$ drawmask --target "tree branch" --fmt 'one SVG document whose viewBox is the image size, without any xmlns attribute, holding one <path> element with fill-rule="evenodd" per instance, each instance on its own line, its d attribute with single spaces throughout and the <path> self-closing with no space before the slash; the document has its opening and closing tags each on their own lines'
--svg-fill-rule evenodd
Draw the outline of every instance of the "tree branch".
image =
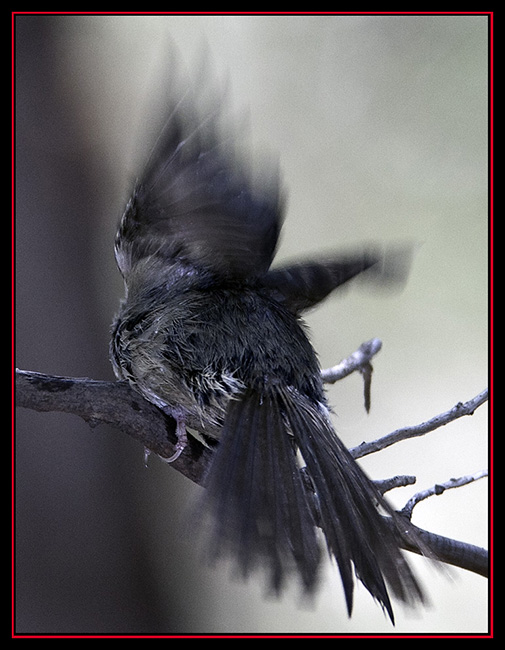
<svg viewBox="0 0 505 650">
<path fill-rule="evenodd" d="M 483 470 L 473 474 L 457 478 L 452 478 L 443 483 L 438 483 L 431 487 L 415 494 L 407 503 L 401 511 L 401 513 L 410 519 L 414 508 L 419 502 L 434 495 L 438 496 L 444 493 L 448 489 L 450 489 L 463 486 L 480 479 L 488 476 L 488 470 Z"/>
<path fill-rule="evenodd" d="M 364 343 L 353 353 L 336 365 L 330 368 L 322 370 L 321 375 L 324 382 L 332 384 L 357 370 L 362 371 L 363 367 L 371 363 L 371 359 L 382 349 L 382 342 L 377 337 Z"/>
<path fill-rule="evenodd" d="M 142 444 L 145 449 L 158 455 L 162 458 L 169 458 L 173 453 L 177 439 L 175 433 L 176 425 L 175 420 L 144 399 L 125 382 L 98 381 L 86 378 L 61 377 L 30 371 L 16 370 L 16 405 L 38 411 L 58 411 L 78 415 L 91 425 L 108 424 L 131 436 Z M 418 529 L 421 541 L 439 560 L 487 576 L 488 553 L 484 549 Z M 473 399 L 429 420 L 422 424 L 401 429 L 370 443 L 363 443 L 350 451 L 355 458 L 377 451 L 404 439 L 425 434 L 462 416 L 471 414 L 488 399 L 486 390 Z M 371 370 L 370 359 L 382 348 L 379 339 L 372 339 L 339 364 L 323 372 L 324 381 L 333 383 L 355 371 L 361 371 L 365 378 L 365 405 L 369 404 Z M 187 448 L 171 466 L 196 483 L 201 484 L 212 457 L 212 448 L 204 444 L 193 436 L 189 436 Z M 379 489 L 384 492 L 395 487 L 415 483 L 415 477 L 399 476 L 379 482 Z M 404 514 L 410 515 L 416 502 L 432 493 L 437 494 L 435 487 L 433 492 L 424 491 L 413 497 L 404 508 Z M 188 426 L 205 437 L 211 431 L 202 429 L 201 423 L 197 420 L 188 422 Z M 423 554 L 421 550 L 413 541 L 410 545 L 403 541 L 404 549 Z M 457 486 L 442 484 L 444 488 Z"/>
<path fill-rule="evenodd" d="M 432 555 L 432 559 L 444 563 L 464 569 L 487 578 L 489 574 L 489 568 L 488 553 L 486 549 L 467 543 L 456 540 L 432 533 L 414 526 L 413 531 L 417 536 L 422 545 L 422 549 L 415 542 L 411 543 L 403 539 L 399 540 L 404 549 L 424 556 L 424 549 L 427 549 Z"/>
<path fill-rule="evenodd" d="M 356 351 L 336 365 L 328 369 L 322 370 L 321 374 L 323 382 L 332 384 L 357 370 L 362 374 L 364 382 L 364 401 L 367 414 L 370 410 L 371 402 L 371 382 L 373 369 L 371 363 L 371 359 L 382 349 L 382 342 L 377 337 L 362 344 Z"/>
<path fill-rule="evenodd" d="M 84 378 L 74 378 L 55 376 L 30 371 L 16 370 L 16 405 L 42 412 L 53 411 L 70 413 L 81 417 L 92 426 L 100 424 L 109 424 L 137 440 L 147 449 L 163 458 L 169 458 L 174 452 L 174 448 L 177 441 L 175 420 L 164 413 L 133 390 L 126 381 L 101 381 Z M 193 481 L 200 484 L 212 457 L 212 451 L 190 435 L 186 451 L 171 465 L 176 469 Z"/>
<path fill-rule="evenodd" d="M 452 409 L 440 414 L 421 424 L 398 429 L 374 441 L 361 443 L 359 446 L 349 449 L 354 458 L 359 458 L 364 456 L 381 450 L 400 441 L 415 437 L 422 436 L 463 416 L 472 415 L 476 409 L 488 400 L 488 389 L 485 389 L 475 397 L 465 403 L 459 402 Z"/>
</svg>

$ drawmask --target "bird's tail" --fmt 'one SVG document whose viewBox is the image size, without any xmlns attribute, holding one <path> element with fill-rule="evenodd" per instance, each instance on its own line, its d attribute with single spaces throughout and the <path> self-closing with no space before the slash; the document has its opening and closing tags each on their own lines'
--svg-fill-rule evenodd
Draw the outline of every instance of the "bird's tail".
<svg viewBox="0 0 505 650">
<path fill-rule="evenodd" d="M 408 534 L 409 523 L 403 520 L 391 507 L 353 458 L 334 432 L 328 419 L 320 416 L 312 404 L 297 398 L 296 405 L 292 402 L 285 407 L 287 421 L 306 464 L 307 472 L 311 479 L 319 513 L 319 524 L 322 528 L 330 555 L 335 558 L 340 571 L 349 614 L 352 610 L 353 584 L 353 571 L 371 594 L 384 607 L 393 623 L 394 619 L 388 588 L 397 599 L 412 604 L 423 600 L 423 593 L 399 546 L 399 537 Z M 389 526 L 384 517 L 389 517 L 394 526 Z"/>
<path fill-rule="evenodd" d="M 264 397 L 255 391 L 249 391 L 238 400 L 231 400 L 223 429 L 219 446 L 207 477 L 204 504 L 213 517 L 213 533 L 210 550 L 213 557 L 230 556 L 235 559 L 241 574 L 246 577 L 257 568 L 266 568 L 270 576 L 270 587 L 279 594 L 289 573 L 299 573 L 305 590 L 311 593 L 315 589 L 320 556 L 315 523 L 295 454 L 293 437 L 287 434 L 281 411 L 273 397 Z"/>
<path fill-rule="evenodd" d="M 249 390 L 238 399 L 231 401 L 214 461 L 207 477 L 204 504 L 206 511 L 212 515 L 213 527 L 209 547 L 212 557 L 231 556 L 244 578 L 257 568 L 267 569 L 270 585 L 278 594 L 289 575 L 299 575 L 305 592 L 310 594 L 316 590 L 321 554 L 318 526 L 323 532 L 329 554 L 336 560 L 340 572 L 349 615 L 353 607 L 354 573 L 395 622 L 388 590 L 403 602 L 423 601 L 422 591 L 400 549 L 398 540 L 404 524 L 364 473 L 335 434 L 325 412 L 306 398 L 286 390 L 265 393 Z M 390 526 L 384 517 L 389 517 L 397 526 Z"/>
</svg>

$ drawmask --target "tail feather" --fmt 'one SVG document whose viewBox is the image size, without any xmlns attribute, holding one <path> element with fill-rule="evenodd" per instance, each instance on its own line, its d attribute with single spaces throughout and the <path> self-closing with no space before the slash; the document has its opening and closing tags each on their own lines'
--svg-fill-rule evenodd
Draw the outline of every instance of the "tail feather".
<svg viewBox="0 0 505 650">
<path fill-rule="evenodd" d="M 316 589 L 321 552 L 317 531 L 319 526 L 324 534 L 329 555 L 336 560 L 340 573 L 349 616 L 353 609 L 354 573 L 395 622 L 388 587 L 394 596 L 405 602 L 423 601 L 422 591 L 399 547 L 398 539 L 403 523 L 361 469 L 335 434 L 328 419 L 321 409 L 307 398 L 289 391 L 278 389 L 270 392 L 247 391 L 239 398 L 230 402 L 217 451 L 207 477 L 203 507 L 212 516 L 213 530 L 209 546 L 212 557 L 231 556 L 245 578 L 256 568 L 267 568 L 272 589 L 279 594 L 287 577 L 298 574 L 307 593 L 313 593 Z M 298 460 L 297 449 L 303 459 L 314 494 L 312 501 Z M 397 523 L 398 531 L 388 525 L 385 515 Z"/>
<path fill-rule="evenodd" d="M 285 407 L 289 425 L 305 462 L 318 498 L 320 522 L 330 554 L 337 562 L 341 575 L 349 613 L 351 613 L 353 591 L 352 568 L 362 583 L 387 612 L 393 623 L 395 618 L 388 592 L 388 586 L 395 597 L 404 602 L 411 603 L 424 600 L 422 591 L 399 547 L 398 536 L 407 524 L 401 520 L 353 458 L 334 432 L 328 420 L 307 400 L 297 395 L 296 403 L 289 397 Z M 396 532 L 384 519 L 386 515 L 396 524 Z"/>
<path fill-rule="evenodd" d="M 239 569 L 245 578 L 256 568 L 267 566 L 270 574 L 270 586 L 276 593 L 280 592 L 288 575 L 300 574 L 306 592 L 313 592 L 316 586 L 320 556 L 314 520 L 298 465 L 292 439 L 287 435 L 278 404 L 275 400 L 250 390 L 239 400 L 231 401 L 221 435 L 221 440 L 207 478 L 204 499 L 204 511 L 211 513 L 214 527 L 210 542 L 210 557 L 232 556 L 236 558 Z"/>
</svg>

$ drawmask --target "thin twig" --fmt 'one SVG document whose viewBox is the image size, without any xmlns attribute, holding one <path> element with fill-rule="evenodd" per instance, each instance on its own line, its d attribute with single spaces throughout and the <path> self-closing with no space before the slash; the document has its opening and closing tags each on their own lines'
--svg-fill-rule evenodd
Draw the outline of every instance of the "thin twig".
<svg viewBox="0 0 505 650">
<path fill-rule="evenodd" d="M 404 487 L 408 485 L 413 485 L 416 481 L 416 477 L 409 475 L 398 475 L 387 479 L 375 480 L 374 479 L 374 483 L 378 489 L 382 494 L 386 493 L 386 492 L 399 487 Z"/>
<path fill-rule="evenodd" d="M 472 415 L 478 407 L 485 403 L 488 399 L 488 389 L 486 389 L 473 398 L 465 403 L 459 402 L 453 408 L 432 418 L 421 424 L 398 429 L 374 441 L 368 442 L 364 442 L 349 450 L 354 458 L 359 458 L 369 454 L 374 453 L 390 446 L 400 441 L 424 435 L 449 423 L 463 416 Z"/>
<path fill-rule="evenodd" d="M 370 410 L 371 402 L 371 383 L 373 368 L 370 360 L 382 349 L 382 342 L 377 337 L 364 343 L 353 353 L 336 365 L 330 368 L 321 371 L 323 382 L 332 384 L 344 378 L 353 372 L 358 371 L 362 374 L 364 382 L 364 403 L 367 414 Z"/>
<path fill-rule="evenodd" d="M 332 384 L 341 379 L 369 364 L 372 358 L 381 350 L 382 342 L 377 337 L 364 343 L 353 353 L 334 366 L 330 368 L 322 370 L 321 375 L 324 382 Z"/>
<path fill-rule="evenodd" d="M 413 496 L 409 500 L 401 511 L 401 513 L 410 519 L 414 508 L 419 502 L 434 495 L 438 496 L 444 493 L 448 489 L 450 489 L 463 486 L 480 479 L 488 476 L 488 470 L 483 470 L 470 475 L 464 476 L 457 478 L 452 478 L 443 483 L 439 483 L 427 489 L 420 491 Z"/>
</svg>

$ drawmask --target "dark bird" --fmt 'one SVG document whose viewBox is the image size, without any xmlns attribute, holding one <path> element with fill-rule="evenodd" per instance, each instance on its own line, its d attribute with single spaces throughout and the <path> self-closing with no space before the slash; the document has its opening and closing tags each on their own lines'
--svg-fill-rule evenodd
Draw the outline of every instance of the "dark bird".
<svg viewBox="0 0 505 650">
<path fill-rule="evenodd" d="M 219 441 L 205 482 L 204 506 L 213 523 L 209 546 L 212 556 L 232 556 L 244 577 L 259 567 L 267 572 L 269 586 L 279 594 L 289 576 L 297 575 L 307 593 L 315 592 L 324 545 L 339 567 L 349 615 L 352 608 L 355 575 L 394 620 L 389 592 L 403 602 L 422 602 L 423 593 L 400 549 L 400 539 L 408 533 L 409 524 L 395 512 L 335 434 L 322 383 L 319 363 L 300 315 L 327 297 L 332 291 L 361 273 L 389 283 L 401 256 L 388 256 L 373 250 L 271 269 L 279 238 L 285 204 L 276 165 L 261 160 L 258 169 L 240 149 L 240 138 L 224 123 L 219 94 L 202 104 L 190 89 L 170 105 L 170 115 L 128 203 L 114 243 L 116 258 L 127 291 L 113 325 L 110 354 L 116 375 L 177 421 L 177 457 L 185 448 L 188 418 L 201 423 L 200 430 Z"/>
</svg>

